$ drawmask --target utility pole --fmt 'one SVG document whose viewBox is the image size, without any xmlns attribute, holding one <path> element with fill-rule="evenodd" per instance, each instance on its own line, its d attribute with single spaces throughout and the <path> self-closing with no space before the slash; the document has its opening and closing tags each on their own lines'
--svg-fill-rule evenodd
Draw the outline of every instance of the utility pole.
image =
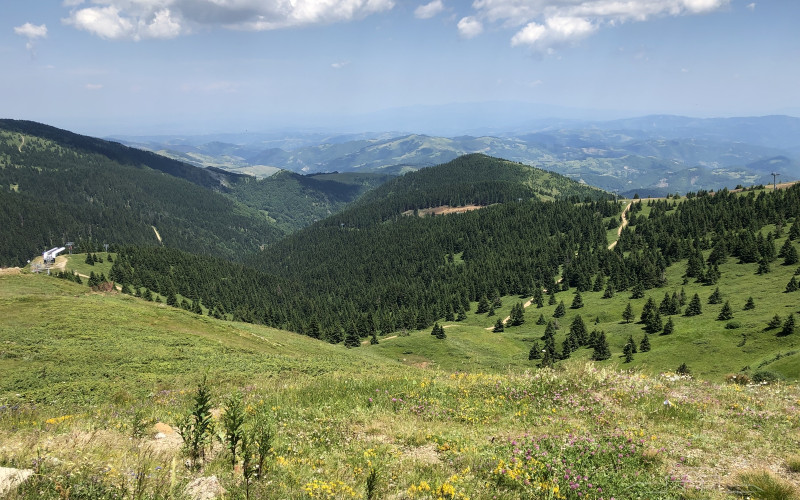
<svg viewBox="0 0 800 500">
<path fill-rule="evenodd" d="M 774 172 L 770 174 L 774 177 L 773 178 L 774 190 L 777 190 L 777 187 L 776 178 L 781 174 L 779 173 Z"/>
</svg>

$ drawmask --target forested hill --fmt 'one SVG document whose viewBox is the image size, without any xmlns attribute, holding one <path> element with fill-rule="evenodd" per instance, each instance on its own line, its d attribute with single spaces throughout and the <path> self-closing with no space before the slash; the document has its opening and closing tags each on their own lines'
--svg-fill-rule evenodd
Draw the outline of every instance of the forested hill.
<svg viewBox="0 0 800 500">
<path fill-rule="evenodd" d="M 0 124 L 0 226 L 4 229 L 0 242 L 0 266 L 19 265 L 46 249 L 73 241 L 78 244 L 78 249 L 94 250 L 101 244 L 165 245 L 197 253 L 207 253 L 233 259 L 278 239 L 283 233 L 262 214 L 200 184 L 206 183 L 202 178 L 214 179 L 215 173 L 199 173 L 201 169 L 97 139 L 88 138 L 35 123 L 4 120 Z M 195 177 L 196 184 L 175 176 Z"/>
<path fill-rule="evenodd" d="M 327 225 L 364 225 L 396 217 L 404 211 L 449 205 L 456 207 L 467 205 L 487 206 L 492 204 L 533 199 L 547 200 L 560 199 L 575 201 L 610 199 L 609 194 L 594 187 L 583 185 L 559 174 L 480 154 L 468 154 L 444 164 L 408 173 L 392 180 L 365 194 L 351 207 L 327 221 Z"/>
<path fill-rule="evenodd" d="M 118 143 L 81 135 L 37 122 L 20 120 L 0 119 L 0 131 L 8 133 L 12 137 L 20 141 L 22 136 L 31 136 L 46 140 L 65 148 L 79 153 L 101 155 L 112 161 L 120 164 L 140 167 L 145 166 L 208 188 L 221 188 L 220 176 L 225 172 L 220 170 L 213 172 L 203 169 L 150 152 L 125 146 Z"/>
</svg>

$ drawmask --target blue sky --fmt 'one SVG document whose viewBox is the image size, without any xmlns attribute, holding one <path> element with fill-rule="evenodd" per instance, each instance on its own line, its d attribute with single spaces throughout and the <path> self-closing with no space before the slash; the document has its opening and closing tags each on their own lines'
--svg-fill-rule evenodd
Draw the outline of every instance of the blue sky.
<svg viewBox="0 0 800 500">
<path fill-rule="evenodd" d="M 617 117 L 664 113 L 705 117 L 800 113 L 800 36 L 797 31 L 800 3 L 795 0 L 479 0 L 472 1 L 336 0 L 0 0 L 0 63 L 4 69 L 0 84 L 0 117 L 30 119 L 93 135 L 265 131 L 288 127 L 343 126 L 359 116 L 388 109 L 463 103 L 504 102 L 551 105 L 547 113 L 575 117 Z"/>
</svg>

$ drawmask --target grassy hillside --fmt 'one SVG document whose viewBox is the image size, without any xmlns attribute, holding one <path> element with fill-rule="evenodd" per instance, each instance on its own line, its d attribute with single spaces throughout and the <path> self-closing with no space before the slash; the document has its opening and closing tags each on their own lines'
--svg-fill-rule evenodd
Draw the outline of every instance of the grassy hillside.
<svg viewBox="0 0 800 500">
<path fill-rule="evenodd" d="M 151 154 L 29 122 L 2 121 L 0 125 L 0 220 L 5 235 L 0 241 L 0 265 L 20 265 L 46 249 L 72 241 L 85 248 L 94 250 L 100 243 L 148 245 L 164 245 L 191 251 L 234 258 L 275 240 L 283 233 L 262 214 L 203 186 L 220 182 L 221 172 L 207 172 Z"/>
<path fill-rule="evenodd" d="M 798 484 L 796 448 L 800 442 L 800 389 L 785 384 L 746 386 L 703 383 L 669 373 L 626 372 L 573 360 L 554 369 L 528 370 L 524 360 L 501 361 L 504 349 L 521 342 L 516 333 L 491 334 L 477 324 L 448 328 L 444 341 L 421 332 L 350 350 L 273 329 L 214 320 L 121 295 L 92 293 L 85 287 L 40 275 L 0 276 L 0 358 L 0 466 L 32 467 L 37 474 L 8 498 L 85 498 L 182 498 L 183 489 L 194 477 L 216 475 L 228 492 L 226 498 L 251 498 L 643 498 L 724 498 L 755 484 L 785 488 L 789 499 Z M 176 424 L 191 410 L 202 375 L 208 376 L 215 433 L 224 440 L 222 422 L 232 394 L 241 392 L 247 432 L 260 417 L 274 432 L 259 476 L 244 479 L 240 453 L 235 470 L 223 442 L 213 440 L 199 469 L 187 468 Z M 468 351 L 475 354 L 470 363 L 458 362 Z M 417 351 L 439 361 L 427 364 Z M 753 487 L 750 496 L 765 499 Z"/>
</svg>

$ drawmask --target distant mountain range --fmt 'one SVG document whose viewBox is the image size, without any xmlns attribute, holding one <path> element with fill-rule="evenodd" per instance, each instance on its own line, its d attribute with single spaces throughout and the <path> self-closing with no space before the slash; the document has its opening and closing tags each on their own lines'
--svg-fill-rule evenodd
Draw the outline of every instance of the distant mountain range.
<svg viewBox="0 0 800 500">
<path fill-rule="evenodd" d="M 604 189 L 630 195 L 640 191 L 655 195 L 771 182 L 773 172 L 781 174 L 781 180 L 794 180 L 800 176 L 800 119 L 787 116 L 700 119 L 676 116 L 660 115 L 600 122 L 557 120 L 536 120 L 526 129 L 520 124 L 512 131 L 493 135 L 444 137 L 390 132 L 337 135 L 317 132 L 281 134 L 252 134 L 191 137 L 118 137 L 125 143 L 199 166 L 212 166 L 266 178 L 280 169 L 303 173 L 334 172 L 376 172 L 398 174 L 447 162 L 464 154 L 480 153 L 547 169 Z"/>
</svg>

